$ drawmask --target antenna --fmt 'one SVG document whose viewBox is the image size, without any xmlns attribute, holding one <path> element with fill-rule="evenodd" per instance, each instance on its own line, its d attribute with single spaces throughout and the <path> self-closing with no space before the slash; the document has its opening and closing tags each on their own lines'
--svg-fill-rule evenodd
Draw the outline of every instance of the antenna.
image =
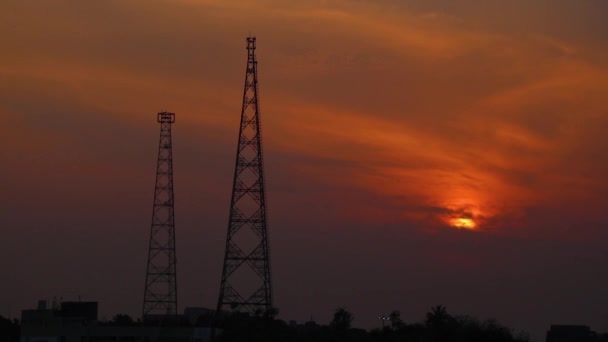
<svg viewBox="0 0 608 342">
<path fill-rule="evenodd" d="M 175 114 L 164 111 L 157 114 L 157 122 L 161 124 L 156 178 L 147 268 L 144 296 L 142 319 L 151 314 L 168 315 L 177 315 L 177 290 L 174 210 L 173 175 L 171 126 L 175 121 Z"/>
<path fill-rule="evenodd" d="M 263 315 L 269 317 L 273 312 L 271 272 L 270 268 L 263 156 L 261 133 L 261 123 L 258 98 L 257 63 L 255 54 L 256 37 L 247 36 L 247 60 L 245 82 L 234 175 L 224 260 L 217 310 L 217 316 L 225 309 L 248 312 L 255 315 Z"/>
</svg>

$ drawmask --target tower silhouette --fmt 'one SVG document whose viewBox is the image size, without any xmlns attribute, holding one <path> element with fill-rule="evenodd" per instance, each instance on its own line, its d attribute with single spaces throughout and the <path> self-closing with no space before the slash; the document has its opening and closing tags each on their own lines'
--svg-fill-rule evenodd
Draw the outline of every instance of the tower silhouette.
<svg viewBox="0 0 608 342">
<path fill-rule="evenodd" d="M 157 121 L 161 124 L 155 188 L 146 278 L 143 306 L 143 318 L 154 315 L 177 315 L 177 309 L 176 250 L 175 245 L 173 175 L 171 126 L 175 121 L 175 113 L 162 112 L 157 114 Z"/>
<path fill-rule="evenodd" d="M 217 313 L 221 314 L 222 310 L 227 309 L 248 312 L 255 315 L 269 315 L 272 309 L 272 286 L 269 256 L 265 188 L 258 93 L 256 49 L 256 37 L 247 37 L 247 64 L 241 116 L 232 193 L 230 205 L 229 220 Z"/>
</svg>

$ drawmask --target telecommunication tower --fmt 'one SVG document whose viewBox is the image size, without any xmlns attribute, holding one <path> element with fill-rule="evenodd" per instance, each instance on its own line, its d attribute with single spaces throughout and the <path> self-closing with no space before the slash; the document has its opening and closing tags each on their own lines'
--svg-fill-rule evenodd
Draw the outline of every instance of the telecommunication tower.
<svg viewBox="0 0 608 342">
<path fill-rule="evenodd" d="M 171 127 L 175 120 L 175 113 L 162 112 L 157 114 L 157 120 L 160 124 L 160 136 L 156 178 L 148 258 L 143 307 L 143 317 L 160 316 L 172 316 L 177 315 L 177 289 L 174 209 L 173 174 Z"/>
<path fill-rule="evenodd" d="M 217 308 L 218 314 L 226 310 L 241 311 L 256 315 L 270 315 L 273 309 L 271 272 L 270 267 L 263 160 L 258 92 L 256 49 L 256 37 L 247 37 L 247 61 L 244 91 L 232 192 L 230 205 L 229 220 L 219 298 Z M 241 290 L 244 281 L 252 288 L 246 293 Z M 249 273 L 248 279 L 238 274 Z"/>
</svg>

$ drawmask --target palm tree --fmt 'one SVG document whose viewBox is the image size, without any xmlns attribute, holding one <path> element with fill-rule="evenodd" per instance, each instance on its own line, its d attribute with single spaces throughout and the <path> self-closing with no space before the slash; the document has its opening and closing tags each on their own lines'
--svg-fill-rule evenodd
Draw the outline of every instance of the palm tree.
<svg viewBox="0 0 608 342">
<path fill-rule="evenodd" d="M 446 307 L 441 305 L 437 305 L 439 306 L 432 307 L 430 312 L 426 314 L 426 321 L 425 323 L 427 327 L 432 328 L 440 328 L 446 325 L 452 318 L 447 312 Z"/>
</svg>

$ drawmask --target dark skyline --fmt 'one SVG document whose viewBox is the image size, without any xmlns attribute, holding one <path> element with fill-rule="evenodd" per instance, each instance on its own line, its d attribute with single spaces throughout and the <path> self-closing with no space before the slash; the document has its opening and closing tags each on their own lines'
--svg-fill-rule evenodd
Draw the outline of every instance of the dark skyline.
<svg viewBox="0 0 608 342">
<path fill-rule="evenodd" d="M 518 330 L 528 330 L 538 339 L 552 323 L 588 324 L 598 331 L 608 331 L 608 275 L 606 267 L 608 143 L 604 132 L 608 126 L 608 30 L 604 22 L 608 4 L 603 1 L 470 1 L 427 0 L 397 1 L 286 1 L 236 2 L 181 0 L 79 2 L 10 0 L 0 3 L 0 114 L 5 125 L 1 134 L 0 209 L 3 231 L 0 267 L 8 271 L 0 288 L 0 315 L 34 306 L 37 299 L 52 298 L 99 300 L 102 317 L 120 312 L 137 316 L 141 309 L 158 138 L 156 112 L 169 109 L 180 117 L 173 129 L 176 204 L 175 208 L 180 312 L 186 306 L 215 307 L 218 294 L 243 87 L 243 40 L 250 32 L 257 37 L 270 235 L 275 302 L 282 319 L 329 321 L 334 308 L 345 305 L 355 316 L 354 326 L 378 327 L 377 317 L 397 308 L 405 321 L 419 321 L 432 305 L 444 304 L 451 312 L 493 317 Z"/>
</svg>

